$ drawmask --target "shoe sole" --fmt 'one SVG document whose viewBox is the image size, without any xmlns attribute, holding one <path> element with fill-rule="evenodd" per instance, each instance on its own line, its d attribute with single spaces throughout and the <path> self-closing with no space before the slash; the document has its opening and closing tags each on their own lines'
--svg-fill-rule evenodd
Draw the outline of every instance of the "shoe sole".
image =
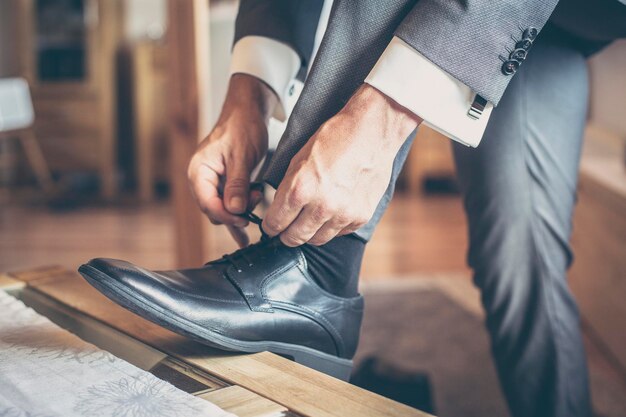
<svg viewBox="0 0 626 417">
<path fill-rule="evenodd" d="M 134 293 L 127 287 L 121 284 L 112 277 L 89 265 L 81 265 L 78 270 L 87 282 L 107 297 L 128 310 L 158 325 L 203 344 L 221 350 L 249 353 L 255 353 L 267 351 L 293 359 L 297 363 L 311 368 L 345 381 L 349 379 L 353 364 L 351 360 L 341 358 L 304 346 L 274 341 L 244 341 L 231 338 L 206 328 L 178 315 L 174 314 L 147 300 L 140 295 Z"/>
</svg>

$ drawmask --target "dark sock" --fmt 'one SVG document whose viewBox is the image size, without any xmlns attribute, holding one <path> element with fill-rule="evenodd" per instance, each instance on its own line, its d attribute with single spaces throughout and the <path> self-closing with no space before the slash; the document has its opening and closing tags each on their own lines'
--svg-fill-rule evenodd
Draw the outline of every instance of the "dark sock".
<svg viewBox="0 0 626 417">
<path fill-rule="evenodd" d="M 356 236 L 350 234 L 337 237 L 322 246 L 304 245 L 300 247 L 306 258 L 310 275 L 324 290 L 341 297 L 353 297 L 358 295 L 358 281 L 362 259 L 365 247 L 365 242 Z"/>
</svg>

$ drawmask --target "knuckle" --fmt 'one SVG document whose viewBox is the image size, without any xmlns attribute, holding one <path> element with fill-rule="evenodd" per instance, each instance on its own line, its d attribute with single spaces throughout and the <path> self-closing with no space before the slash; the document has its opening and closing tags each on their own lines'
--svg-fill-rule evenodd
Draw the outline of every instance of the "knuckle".
<svg viewBox="0 0 626 417">
<path fill-rule="evenodd" d="M 309 190 L 306 186 L 301 183 L 296 183 L 291 190 L 288 197 L 288 203 L 293 206 L 298 206 L 303 205 L 309 201 Z"/>
<path fill-rule="evenodd" d="M 369 216 L 364 213 L 357 210 L 345 210 L 340 217 L 341 222 L 345 225 L 359 225 L 365 224 L 369 220 Z"/>
<path fill-rule="evenodd" d="M 333 237 L 324 236 L 320 236 L 322 237 L 315 237 L 311 239 L 308 243 L 314 246 L 321 246 L 329 242 L 332 238 Z"/>
<path fill-rule="evenodd" d="M 292 233 L 284 233 L 280 235 L 280 239 L 285 245 L 290 246 L 299 246 L 305 243 L 306 242 L 299 237 Z"/>
<path fill-rule="evenodd" d="M 320 205 L 323 212 L 330 217 L 339 214 L 341 211 L 340 207 L 337 203 L 333 198 L 326 198 Z"/>
<path fill-rule="evenodd" d="M 343 226 L 352 222 L 352 219 L 350 215 L 344 211 L 340 211 L 336 214 L 334 223 L 340 226 Z"/>
<path fill-rule="evenodd" d="M 318 224 L 325 221 L 329 216 L 331 212 L 328 207 L 324 204 L 322 204 L 318 206 L 311 212 L 311 218 L 312 222 Z"/>
<path fill-rule="evenodd" d="M 268 234 L 273 235 L 277 233 L 281 230 L 281 224 L 274 219 L 272 218 L 266 218 L 263 223 L 263 228 Z"/>
<path fill-rule="evenodd" d="M 309 202 L 313 198 L 315 189 L 315 182 L 307 173 L 301 173 L 297 174 L 291 183 L 289 189 L 288 199 L 288 203 L 292 203 L 298 205 L 302 205 Z"/>
</svg>

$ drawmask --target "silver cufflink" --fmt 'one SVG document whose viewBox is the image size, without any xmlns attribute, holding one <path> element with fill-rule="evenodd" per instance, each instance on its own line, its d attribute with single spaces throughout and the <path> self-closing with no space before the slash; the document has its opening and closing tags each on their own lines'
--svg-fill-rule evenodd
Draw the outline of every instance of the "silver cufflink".
<svg viewBox="0 0 626 417">
<path fill-rule="evenodd" d="M 474 99 L 467 114 L 470 118 L 474 120 L 478 120 L 482 114 L 488 101 L 478 94 L 477 94 Z"/>
</svg>

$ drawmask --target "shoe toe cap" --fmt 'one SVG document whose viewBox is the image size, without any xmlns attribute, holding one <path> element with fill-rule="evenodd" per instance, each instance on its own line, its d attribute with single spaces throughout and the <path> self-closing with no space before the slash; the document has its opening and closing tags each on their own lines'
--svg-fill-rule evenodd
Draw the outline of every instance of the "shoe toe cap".
<svg viewBox="0 0 626 417">
<path fill-rule="evenodd" d="M 116 281 L 130 287 L 136 288 L 143 286 L 150 281 L 158 281 L 158 277 L 152 272 L 144 269 L 126 261 L 116 259 L 104 258 L 94 258 L 78 269 L 82 274 L 99 281 Z"/>
</svg>

